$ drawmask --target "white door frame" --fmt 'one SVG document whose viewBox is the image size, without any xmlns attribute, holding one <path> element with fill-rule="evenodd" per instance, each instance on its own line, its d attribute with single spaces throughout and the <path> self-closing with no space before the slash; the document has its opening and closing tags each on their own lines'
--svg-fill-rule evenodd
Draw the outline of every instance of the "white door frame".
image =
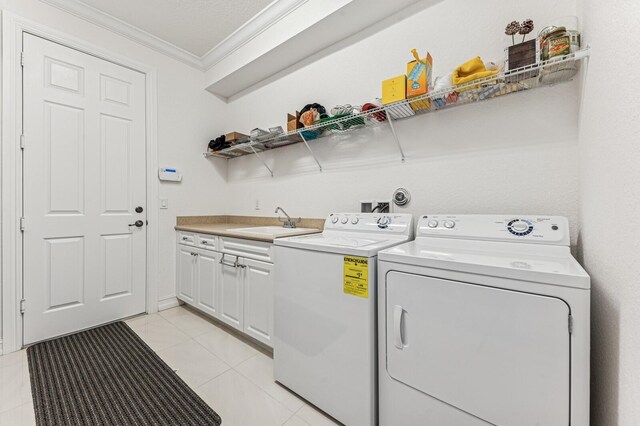
<svg viewBox="0 0 640 426">
<path fill-rule="evenodd" d="M 23 33 L 28 33 L 134 70 L 145 74 L 146 86 L 146 157 L 147 219 L 149 223 L 147 233 L 146 309 L 148 313 L 158 312 L 158 304 L 158 212 L 156 208 L 158 193 L 158 181 L 155 173 L 158 167 L 157 148 L 156 69 L 152 68 L 79 39 L 8 12 L 2 10 L 2 108 L 1 165 L 1 214 L 0 287 L 2 300 L 0 354 L 18 350 L 23 346 L 22 317 L 20 311 L 20 302 L 23 294 L 22 259 L 23 249 L 20 222 L 22 211 L 22 161 L 20 144 L 22 129 L 22 85 L 21 58 Z"/>
</svg>

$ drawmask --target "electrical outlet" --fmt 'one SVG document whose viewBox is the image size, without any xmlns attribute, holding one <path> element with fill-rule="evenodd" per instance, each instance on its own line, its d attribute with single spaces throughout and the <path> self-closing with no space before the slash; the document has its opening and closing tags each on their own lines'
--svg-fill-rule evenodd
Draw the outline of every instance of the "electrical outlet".
<svg viewBox="0 0 640 426">
<path fill-rule="evenodd" d="M 160 209 L 168 209 L 168 199 L 166 198 L 161 198 L 160 201 Z"/>
<path fill-rule="evenodd" d="M 260 202 L 257 198 L 255 201 L 255 205 L 254 209 L 256 210 L 260 210 Z"/>
</svg>

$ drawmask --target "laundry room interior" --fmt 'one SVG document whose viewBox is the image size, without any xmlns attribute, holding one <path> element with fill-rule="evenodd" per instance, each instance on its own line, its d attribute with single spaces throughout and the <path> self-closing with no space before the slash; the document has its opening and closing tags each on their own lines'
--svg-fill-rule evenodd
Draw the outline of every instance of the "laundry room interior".
<svg viewBox="0 0 640 426">
<path fill-rule="evenodd" d="M 413 425 L 640 425 L 640 261 L 636 213 L 640 207 L 640 123 L 636 98 L 634 34 L 640 34 L 640 5 L 633 1 L 415 0 L 0 0 L 2 104 L 0 167 L 0 426 L 9 425 Z"/>
</svg>

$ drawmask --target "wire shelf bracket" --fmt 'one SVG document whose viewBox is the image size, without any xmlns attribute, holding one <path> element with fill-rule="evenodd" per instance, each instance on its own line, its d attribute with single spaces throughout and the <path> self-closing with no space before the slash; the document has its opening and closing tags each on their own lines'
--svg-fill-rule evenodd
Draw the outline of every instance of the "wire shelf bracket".
<svg viewBox="0 0 640 426">
<path fill-rule="evenodd" d="M 324 171 L 322 165 L 319 161 L 313 150 L 311 148 L 307 140 L 302 133 L 301 131 L 297 134 L 301 137 L 304 144 L 312 156 L 318 167 L 320 172 Z"/>
<path fill-rule="evenodd" d="M 250 147 L 253 152 L 256 156 L 262 163 L 264 166 L 269 172 L 272 178 L 274 175 L 274 174 L 272 170 L 264 160 L 263 158 L 254 147 L 253 144 L 250 144 Z"/>
<path fill-rule="evenodd" d="M 394 123 L 393 124 L 394 119 L 392 119 L 391 114 L 387 114 L 387 121 L 388 121 L 393 138 L 397 146 L 400 153 L 402 163 L 403 162 L 404 163 L 406 159 L 402 146 L 397 135 Z"/>
</svg>

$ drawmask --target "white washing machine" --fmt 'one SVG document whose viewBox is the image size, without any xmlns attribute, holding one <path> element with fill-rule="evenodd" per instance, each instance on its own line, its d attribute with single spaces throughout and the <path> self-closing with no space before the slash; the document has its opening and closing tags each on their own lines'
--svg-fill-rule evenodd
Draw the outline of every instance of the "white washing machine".
<svg viewBox="0 0 640 426">
<path fill-rule="evenodd" d="M 339 421 L 350 426 L 371 426 L 377 423 L 377 405 L 376 382 L 377 368 L 376 321 L 377 299 L 377 251 L 411 240 L 413 233 L 412 216 L 408 214 L 330 214 L 326 220 L 323 234 L 275 239 L 275 260 L 274 369 L 275 379 Z"/>
<path fill-rule="evenodd" d="M 484 215 L 426 215 L 419 219 L 416 240 L 379 252 L 379 398 L 381 426 L 410 425 L 465 426 L 469 425 L 542 426 L 589 425 L 590 278 L 570 253 L 568 220 L 560 217 Z"/>
</svg>

